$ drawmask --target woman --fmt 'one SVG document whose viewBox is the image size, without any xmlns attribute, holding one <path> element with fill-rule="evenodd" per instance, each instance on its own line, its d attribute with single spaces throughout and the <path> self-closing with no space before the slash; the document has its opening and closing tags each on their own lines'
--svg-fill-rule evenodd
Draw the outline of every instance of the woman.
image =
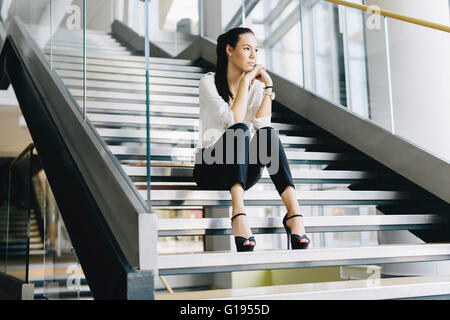
<svg viewBox="0 0 450 320">
<path fill-rule="evenodd" d="M 276 170 L 268 170 L 271 178 L 288 211 L 283 219 L 288 238 L 288 249 L 290 239 L 293 249 L 307 249 L 310 239 L 306 237 L 289 165 L 284 150 L 277 133 L 271 126 L 271 111 L 273 95 L 273 82 L 263 66 L 256 64 L 257 54 L 257 39 L 250 28 L 234 28 L 219 36 L 217 40 L 217 65 L 215 73 L 210 72 L 202 77 L 199 84 L 200 116 L 200 126 L 194 171 L 194 179 L 201 190 L 229 190 L 232 198 L 232 216 L 231 220 L 237 251 L 253 251 L 256 242 L 247 223 L 244 204 L 244 192 L 253 186 L 260 179 L 264 166 L 268 163 L 263 163 L 260 149 L 271 150 L 271 169 L 277 162 Z M 252 125 L 256 131 L 250 140 L 250 129 Z"/>
</svg>

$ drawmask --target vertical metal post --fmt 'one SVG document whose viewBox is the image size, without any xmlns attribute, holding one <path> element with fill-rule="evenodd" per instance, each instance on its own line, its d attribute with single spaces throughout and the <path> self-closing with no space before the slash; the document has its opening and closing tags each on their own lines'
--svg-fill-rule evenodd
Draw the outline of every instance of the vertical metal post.
<svg viewBox="0 0 450 320">
<path fill-rule="evenodd" d="M 387 18 L 385 15 L 384 20 L 385 41 L 386 51 L 387 72 L 388 78 L 389 102 L 391 118 L 391 128 L 392 134 L 395 134 L 394 113 L 393 100 L 392 83 L 391 72 L 390 51 L 389 38 L 388 27 Z"/>
<path fill-rule="evenodd" d="M 111 6 L 110 10 L 111 20 L 110 19 L 111 24 L 113 23 L 116 17 L 116 10 L 117 4 L 117 0 L 113 0 Z"/>
<path fill-rule="evenodd" d="M 31 198 L 32 182 L 32 162 L 33 146 L 29 151 L 29 168 L 27 199 L 28 204 L 27 205 L 27 222 L 26 227 L 27 225 L 26 236 L 26 260 L 25 283 L 28 283 L 29 277 L 29 271 L 30 249 L 30 244 L 31 212 L 31 202 L 32 196 Z"/>
<path fill-rule="evenodd" d="M 8 260 L 9 240 L 9 226 L 11 210 L 11 198 L 12 186 L 11 188 L 12 182 L 12 170 L 10 167 L 8 170 L 8 206 L 6 224 L 6 236 L 5 257 L 5 264 L 4 268 L 6 274 L 7 272 Z"/>
<path fill-rule="evenodd" d="M 204 11 L 203 4 L 204 6 L 203 0 L 199 0 L 199 32 L 201 37 L 204 37 Z"/>
<path fill-rule="evenodd" d="M 85 121 L 86 117 L 86 96 L 87 92 L 86 87 L 86 64 L 87 66 L 86 59 L 87 59 L 86 54 L 86 0 L 83 0 L 83 121 Z"/>
<path fill-rule="evenodd" d="M 351 87 L 350 67 L 349 56 L 349 48 L 348 43 L 349 39 L 348 37 L 347 22 L 347 18 L 346 14 L 347 12 L 347 8 L 343 6 L 339 6 L 339 23 L 340 31 L 343 36 L 344 61 L 345 71 L 345 80 L 347 107 L 352 110 Z"/>
<path fill-rule="evenodd" d="M 245 27 L 245 9 L 246 11 L 245 6 L 245 0 L 242 0 L 242 26 Z"/>
<path fill-rule="evenodd" d="M 266 69 L 269 70 L 273 70 L 273 51 L 272 49 L 273 47 L 267 46 L 264 47 L 265 53 L 265 57 Z M 269 38 L 271 32 L 270 27 L 271 24 L 264 20 L 264 35 L 265 39 Z M 271 11 L 270 4 L 267 2 L 263 2 L 263 16 L 266 18 Z"/>
<path fill-rule="evenodd" d="M 45 177 L 45 182 L 43 200 L 43 224 L 43 237 L 42 235 L 43 241 L 44 249 L 43 260 L 44 273 L 43 276 L 43 296 L 46 297 L 46 291 L 47 261 L 47 254 L 44 252 L 47 252 L 47 225 L 48 203 L 48 191 L 49 187 L 48 185 L 48 181 Z"/>
<path fill-rule="evenodd" d="M 305 75 L 304 52 L 304 41 L 303 28 L 302 9 L 302 0 L 299 0 L 299 11 L 300 27 L 301 45 L 301 49 L 302 67 L 302 83 L 304 89 L 305 87 Z"/>
<path fill-rule="evenodd" d="M 146 76 L 146 152 L 146 158 L 147 180 L 147 212 L 150 212 L 151 204 L 151 190 L 150 186 L 151 182 L 151 177 L 150 154 L 151 150 L 150 149 L 150 97 L 149 76 L 149 57 L 150 53 L 149 42 L 149 1 L 145 0 L 145 54 Z"/>
<path fill-rule="evenodd" d="M 177 28 L 174 33 L 174 39 L 173 54 L 174 58 L 177 54 Z"/>
<path fill-rule="evenodd" d="M 50 0 L 49 6 L 51 7 L 49 8 L 50 14 L 50 38 L 49 42 L 50 46 L 50 68 L 53 69 L 53 54 L 52 37 L 52 32 L 53 28 L 52 21 L 53 14 L 52 13 L 52 0 Z"/>
<path fill-rule="evenodd" d="M 365 16 L 363 12 L 361 15 L 361 20 L 363 32 L 364 56 L 365 71 L 366 77 L 366 84 L 365 84 L 367 92 L 367 118 L 372 120 L 372 109 L 371 105 L 372 103 L 370 94 L 371 95 L 369 79 L 368 53 L 367 34 L 367 29 L 365 21 Z M 363 4 L 365 4 L 365 1 L 363 0 Z"/>
</svg>

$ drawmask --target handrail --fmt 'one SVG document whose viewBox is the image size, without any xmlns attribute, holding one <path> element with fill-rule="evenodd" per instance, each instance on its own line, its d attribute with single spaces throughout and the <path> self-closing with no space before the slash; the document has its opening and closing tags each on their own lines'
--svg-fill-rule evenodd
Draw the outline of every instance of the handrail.
<svg viewBox="0 0 450 320">
<path fill-rule="evenodd" d="M 369 6 L 352 3 L 347 1 L 335 0 L 325 0 L 325 1 L 336 4 L 354 8 L 364 11 L 378 14 L 382 16 L 386 16 L 395 19 L 400 20 L 414 24 L 423 26 L 450 33 L 450 26 L 445 25 L 429 21 L 408 16 L 387 10 L 380 9 L 375 11 L 373 10 L 373 6 Z"/>
<path fill-rule="evenodd" d="M 34 144 L 35 143 L 30 143 L 16 158 L 10 163 L 9 168 L 12 168 L 15 164 L 17 162 L 22 158 L 24 157 L 27 152 L 35 147 Z"/>
<path fill-rule="evenodd" d="M 172 294 L 174 293 L 170 286 L 167 282 L 164 276 L 162 275 L 160 275 L 160 277 L 164 285 L 169 293 Z"/>
</svg>

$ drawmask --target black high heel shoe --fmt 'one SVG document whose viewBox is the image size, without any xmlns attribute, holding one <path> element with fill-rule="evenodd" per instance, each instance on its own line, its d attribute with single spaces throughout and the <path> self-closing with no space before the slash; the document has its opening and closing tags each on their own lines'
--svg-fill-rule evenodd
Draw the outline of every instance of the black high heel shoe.
<svg viewBox="0 0 450 320">
<path fill-rule="evenodd" d="M 254 247 L 255 247 L 256 243 L 254 236 L 251 236 L 248 238 L 243 237 L 239 236 L 235 236 L 235 241 L 236 247 L 238 252 L 242 252 L 253 251 Z M 239 213 L 237 214 L 231 218 L 232 223 L 233 222 L 233 218 L 234 219 L 238 216 L 242 215 L 246 216 L 246 214 L 244 213 Z M 248 244 L 250 245 L 244 245 L 244 243 L 248 240 L 254 242 L 254 245 Z"/>
<path fill-rule="evenodd" d="M 286 222 L 290 219 L 298 216 L 303 217 L 303 215 L 294 215 L 288 218 L 287 217 L 287 212 L 283 219 L 283 224 L 285 228 L 287 235 L 287 248 L 290 249 L 290 243 L 292 243 L 292 249 L 307 249 L 310 242 L 310 240 L 305 234 L 301 236 L 296 234 L 291 234 L 290 228 L 288 228 Z M 301 242 L 302 238 L 308 240 L 308 242 Z M 290 237 L 290 242 L 289 240 Z"/>
</svg>

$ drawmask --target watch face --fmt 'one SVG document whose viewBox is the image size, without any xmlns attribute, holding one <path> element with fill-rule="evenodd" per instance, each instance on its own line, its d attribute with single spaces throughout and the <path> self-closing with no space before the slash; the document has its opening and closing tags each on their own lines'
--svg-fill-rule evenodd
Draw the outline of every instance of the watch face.
<svg viewBox="0 0 450 320">
<path fill-rule="evenodd" d="M 275 92 L 270 92 L 272 93 L 265 93 L 265 95 L 268 95 L 271 100 L 274 100 L 275 98 Z"/>
</svg>

